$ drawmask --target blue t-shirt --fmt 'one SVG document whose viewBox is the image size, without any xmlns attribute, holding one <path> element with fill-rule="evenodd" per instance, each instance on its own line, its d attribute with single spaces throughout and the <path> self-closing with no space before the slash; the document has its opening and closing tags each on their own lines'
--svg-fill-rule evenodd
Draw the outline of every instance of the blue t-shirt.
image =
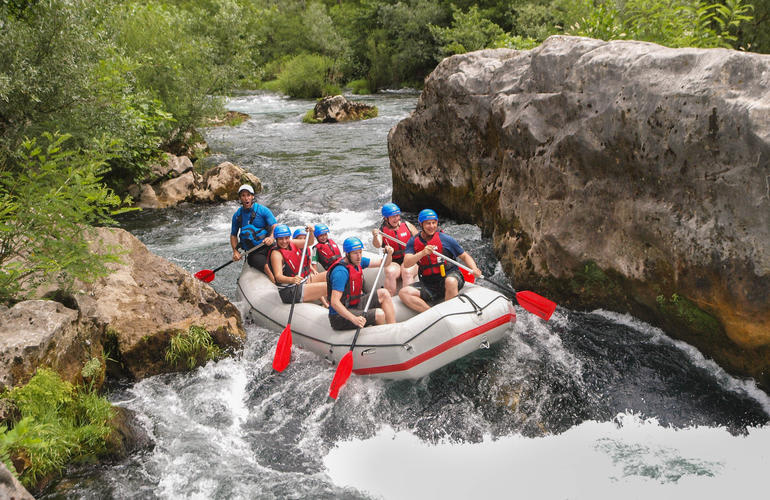
<svg viewBox="0 0 770 500">
<path fill-rule="evenodd" d="M 335 290 L 343 293 L 349 280 L 349 273 L 347 267 L 344 265 L 337 265 L 332 271 L 330 278 L 332 290 Z M 370 259 L 367 257 L 362 257 L 361 264 L 361 269 L 365 269 L 369 267 L 370 263 Z M 329 315 L 338 314 L 330 304 L 329 311 Z"/>
<path fill-rule="evenodd" d="M 442 232 L 439 232 L 439 236 L 442 248 L 441 253 L 457 261 L 457 257 L 465 252 L 458 242 L 452 237 Z M 408 242 L 406 246 L 405 253 L 416 254 L 414 244 L 415 240 L 418 236 L 413 236 Z"/>
<path fill-rule="evenodd" d="M 269 232 L 270 227 L 276 224 L 277 221 L 270 209 L 260 204 L 254 203 L 251 209 L 255 214 L 252 224 L 253 225 L 259 228 L 263 228 Z M 251 217 L 250 211 L 246 210 L 242 207 L 232 216 L 231 231 L 231 235 L 237 237 L 243 225 L 248 225 Z M 245 212 L 241 218 L 240 214 L 241 210 Z"/>
</svg>

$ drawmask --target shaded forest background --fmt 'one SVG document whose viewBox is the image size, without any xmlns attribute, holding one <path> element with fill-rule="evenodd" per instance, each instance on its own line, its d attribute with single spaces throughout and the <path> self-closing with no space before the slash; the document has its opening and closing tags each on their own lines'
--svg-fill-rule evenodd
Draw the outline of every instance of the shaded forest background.
<svg viewBox="0 0 770 500">
<path fill-rule="evenodd" d="M 691 0 L 312 0 L 168 0 L 164 1 L 0 0 L 0 303 L 11 303 L 25 298 L 39 281 L 55 277 L 65 285 L 75 278 L 88 279 L 106 272 L 105 264 L 118 256 L 90 254 L 87 243 L 91 226 L 114 223 L 112 217 L 126 206 L 125 186 L 145 177 L 162 152 L 186 152 L 196 139 L 194 130 L 209 118 L 223 114 L 224 97 L 238 89 L 270 89 L 294 97 L 312 98 L 341 92 L 369 93 L 388 88 L 421 87 L 423 80 L 444 56 L 490 47 L 533 48 L 552 34 L 580 35 L 603 39 L 637 39 L 675 47 L 722 47 L 770 53 L 770 0 L 722 0 L 714 2 Z"/>
</svg>

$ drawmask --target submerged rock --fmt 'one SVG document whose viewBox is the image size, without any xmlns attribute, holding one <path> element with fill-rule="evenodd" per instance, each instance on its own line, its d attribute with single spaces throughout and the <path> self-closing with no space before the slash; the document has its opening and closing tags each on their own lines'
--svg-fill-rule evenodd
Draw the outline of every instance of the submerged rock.
<svg viewBox="0 0 770 500">
<path fill-rule="evenodd" d="M 477 223 L 493 240 L 498 257 L 519 288 L 530 288 L 572 308 L 604 308 L 631 313 L 700 348 L 732 372 L 757 378 L 765 388 L 770 388 L 770 92 L 770 56 L 720 49 L 672 49 L 649 43 L 554 36 L 532 51 L 487 50 L 446 58 L 427 79 L 414 113 L 391 130 L 389 137 L 394 199 L 405 209 L 436 208 L 448 216 Z"/>
</svg>

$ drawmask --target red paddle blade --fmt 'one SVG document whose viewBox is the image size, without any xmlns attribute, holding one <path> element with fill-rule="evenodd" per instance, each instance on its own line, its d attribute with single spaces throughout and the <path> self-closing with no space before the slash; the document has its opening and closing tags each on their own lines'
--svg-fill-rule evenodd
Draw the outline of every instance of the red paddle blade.
<svg viewBox="0 0 770 500">
<path fill-rule="evenodd" d="M 516 293 L 516 298 L 521 306 L 528 311 L 546 320 L 550 318 L 556 307 L 556 303 L 531 291 L 521 291 Z"/>
<path fill-rule="evenodd" d="M 459 268 L 462 274 L 465 281 L 465 282 L 470 283 L 475 283 L 476 277 L 473 273 L 466 270 L 461 267 L 457 267 Z"/>
<path fill-rule="evenodd" d="M 273 362 L 273 367 L 276 371 L 281 372 L 287 367 L 290 361 L 291 355 L 292 340 L 290 326 L 287 324 L 280 336 L 277 344 Z"/>
<path fill-rule="evenodd" d="M 330 387 L 329 397 L 336 399 L 339 391 L 347 381 L 351 373 L 352 373 L 353 361 L 352 351 L 348 351 L 342 358 L 339 363 Z"/>
<path fill-rule="evenodd" d="M 215 274 L 212 270 L 206 269 L 205 269 L 195 273 L 194 277 L 198 279 L 205 282 L 210 282 L 215 278 Z"/>
</svg>

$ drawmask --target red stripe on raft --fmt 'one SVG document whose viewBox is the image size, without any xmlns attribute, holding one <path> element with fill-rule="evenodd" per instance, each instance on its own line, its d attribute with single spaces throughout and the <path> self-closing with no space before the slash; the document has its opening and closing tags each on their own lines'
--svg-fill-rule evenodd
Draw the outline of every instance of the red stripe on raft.
<svg viewBox="0 0 770 500">
<path fill-rule="evenodd" d="M 449 340 L 405 362 L 397 364 L 358 369 L 354 369 L 352 372 L 358 375 L 367 375 L 391 372 L 404 371 L 409 369 L 438 355 L 472 338 L 482 334 L 494 328 L 510 321 L 514 315 L 509 313 L 485 324 L 468 331 Z"/>
</svg>

